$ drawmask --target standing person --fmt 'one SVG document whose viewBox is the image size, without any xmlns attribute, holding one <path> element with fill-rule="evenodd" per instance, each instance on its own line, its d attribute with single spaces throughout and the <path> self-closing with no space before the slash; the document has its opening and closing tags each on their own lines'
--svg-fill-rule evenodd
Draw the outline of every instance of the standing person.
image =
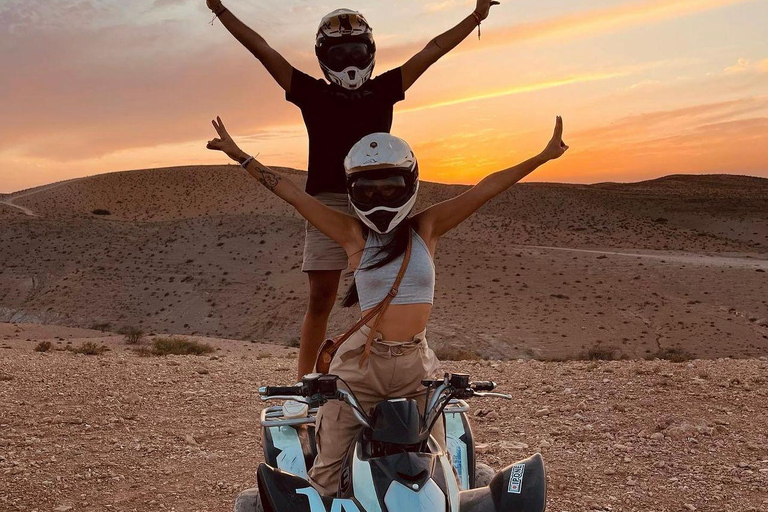
<svg viewBox="0 0 768 512">
<path fill-rule="evenodd" d="M 487 202 L 547 162 L 563 155 L 568 148 L 562 140 L 563 120 L 558 117 L 552 138 L 541 153 L 517 165 L 490 175 L 465 192 L 411 216 L 418 189 L 418 165 L 412 150 L 405 141 L 384 132 L 368 135 L 356 143 L 345 160 L 347 190 L 357 218 L 329 208 L 277 172 L 263 165 L 241 150 L 229 135 L 220 119 L 213 122 L 219 137 L 208 142 L 208 149 L 223 151 L 272 192 L 290 204 L 309 222 L 342 247 L 356 271 L 356 297 L 363 316 L 375 308 L 390 292 L 409 247 L 410 257 L 397 292 L 387 309 L 370 319 L 341 346 L 332 361 L 329 373 L 339 376 L 348 384 L 365 411 L 380 401 L 395 397 L 416 399 L 423 409 L 425 396 L 421 381 L 431 377 L 438 367 L 438 361 L 426 342 L 426 327 L 433 305 L 435 278 L 434 256 L 440 237 L 461 223 Z M 326 497 L 336 494 L 342 460 L 360 428 L 350 407 L 337 401 L 330 401 L 319 408 L 315 423 L 318 453 L 308 479 Z M 444 447 L 445 440 L 442 422 L 437 422 L 432 435 Z"/>
<path fill-rule="evenodd" d="M 490 7 L 499 3 L 491 0 L 477 0 L 475 10 L 453 28 L 431 40 L 424 48 L 401 66 L 370 79 L 375 63 L 376 48 L 371 27 L 361 13 L 347 9 L 339 9 L 323 17 L 316 36 L 315 51 L 321 68 L 328 82 L 316 79 L 296 69 L 258 34 L 243 23 L 219 0 L 207 0 L 207 5 L 231 34 L 257 58 L 286 93 L 286 99 L 301 108 L 309 139 L 308 177 L 305 191 L 322 203 L 338 211 L 350 213 L 345 184 L 343 161 L 351 147 L 364 136 L 377 132 L 390 132 L 394 104 L 404 99 L 404 94 L 428 68 L 472 33 L 489 14 Z M 319 348 L 326 337 L 328 319 L 336 299 L 341 272 L 348 267 L 347 256 L 342 247 L 307 222 L 302 270 L 307 273 L 309 281 L 309 303 L 303 320 L 298 365 L 298 378 L 311 371 Z"/>
</svg>

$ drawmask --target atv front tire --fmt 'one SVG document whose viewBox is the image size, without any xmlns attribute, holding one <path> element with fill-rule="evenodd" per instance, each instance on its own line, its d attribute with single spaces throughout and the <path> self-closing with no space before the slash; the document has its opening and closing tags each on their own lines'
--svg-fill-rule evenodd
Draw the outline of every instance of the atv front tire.
<svg viewBox="0 0 768 512">
<path fill-rule="evenodd" d="M 477 462 L 475 472 L 475 483 L 474 488 L 478 488 L 488 486 L 496 473 L 491 467 L 481 462 Z"/>
<path fill-rule="evenodd" d="M 257 488 L 252 488 L 241 492 L 236 499 L 234 507 L 234 512 L 264 512 L 264 510 L 259 496 L 259 492 Z"/>
</svg>

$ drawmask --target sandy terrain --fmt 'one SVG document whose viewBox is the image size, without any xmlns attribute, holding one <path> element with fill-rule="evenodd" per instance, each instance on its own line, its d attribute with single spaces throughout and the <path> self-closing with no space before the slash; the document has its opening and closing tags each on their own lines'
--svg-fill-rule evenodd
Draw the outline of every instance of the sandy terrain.
<svg viewBox="0 0 768 512">
<path fill-rule="evenodd" d="M 254 470 L 261 459 L 256 389 L 259 385 L 291 383 L 296 361 L 286 349 L 225 340 L 206 340 L 220 349 L 212 356 L 138 357 L 118 340 L 94 331 L 4 324 L 0 330 L 0 511 L 229 511 L 238 491 L 254 484 Z M 549 482 L 549 511 L 759 512 L 768 511 L 768 359 L 745 360 L 699 360 L 678 364 L 662 361 L 580 362 L 499 362 L 485 361 L 446 363 L 446 368 L 468 372 L 477 379 L 492 379 L 515 397 L 512 403 L 474 400 L 471 414 L 481 459 L 498 468 L 540 449 L 546 457 Z M 111 350 L 102 356 L 78 356 L 65 351 L 38 353 L 31 350 L 39 340 L 52 338 L 57 348 L 91 339 L 106 343 Z"/>
<path fill-rule="evenodd" d="M 613 352 L 616 357 L 644 357 L 665 349 L 678 348 L 700 357 L 748 357 L 768 354 L 768 180 L 735 176 L 672 176 L 644 183 L 590 185 L 522 184 L 499 197 L 445 238 L 438 249 L 436 303 L 429 328 L 431 344 L 446 353 L 463 351 L 465 357 L 558 359 L 578 357 L 595 346 Z M 289 345 L 295 344 L 307 293 L 305 278 L 300 272 L 304 222 L 293 212 L 235 166 L 177 168 L 114 173 L 32 189 L 0 198 L 0 320 L 84 327 L 107 323 L 114 329 L 130 324 L 149 331 L 200 335 Z M 423 183 L 419 208 L 453 196 L 467 187 Z M 342 331 L 356 312 L 337 308 L 331 319 L 331 331 Z M 96 209 L 107 209 L 111 215 L 94 215 Z M 293 171 L 292 177 L 300 182 L 304 175 Z"/>
</svg>

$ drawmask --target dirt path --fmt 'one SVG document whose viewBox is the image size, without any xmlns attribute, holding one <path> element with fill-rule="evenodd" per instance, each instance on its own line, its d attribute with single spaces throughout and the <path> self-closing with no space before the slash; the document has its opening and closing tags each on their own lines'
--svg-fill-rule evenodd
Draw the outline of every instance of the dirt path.
<svg viewBox="0 0 768 512">
<path fill-rule="evenodd" d="M 609 255 L 658 260 L 662 262 L 690 264 L 700 266 L 716 266 L 736 268 L 742 267 L 747 268 L 764 269 L 768 270 L 768 260 L 739 257 L 709 256 L 705 255 L 688 253 L 633 252 L 611 251 L 593 250 L 562 247 L 540 246 L 521 246 L 531 249 L 562 251 L 602 255 Z"/>
<path fill-rule="evenodd" d="M 104 356 L 76 356 L 65 351 L 32 352 L 37 340 L 19 332 L 18 340 L 1 342 L 9 348 L 0 351 L 0 511 L 48 511 L 93 512 L 111 510 L 143 512 L 229 510 L 239 490 L 254 485 L 254 471 L 262 459 L 257 386 L 293 382 L 296 359 L 259 357 L 260 350 L 228 352 L 226 346 L 214 356 L 139 357 L 117 344 Z M 768 500 L 768 360 L 700 360 L 682 364 L 654 361 L 542 363 L 538 362 L 446 362 L 446 369 L 468 373 L 477 380 L 497 380 L 500 390 L 514 394 L 514 402 L 472 400 L 471 416 L 480 460 L 499 468 L 541 450 L 548 466 L 549 508 L 554 511 L 765 512 Z M 67 343 L 54 341 L 57 350 Z"/>
<path fill-rule="evenodd" d="M 21 198 L 26 197 L 48 190 L 54 189 L 66 184 L 81 180 L 82 178 L 73 179 L 64 181 L 41 186 L 26 191 L 21 193 L 11 195 L 0 199 L 0 203 L 22 211 L 26 215 L 34 217 L 38 217 L 41 216 L 37 214 L 32 210 L 23 206 L 15 204 L 15 201 Z"/>
</svg>

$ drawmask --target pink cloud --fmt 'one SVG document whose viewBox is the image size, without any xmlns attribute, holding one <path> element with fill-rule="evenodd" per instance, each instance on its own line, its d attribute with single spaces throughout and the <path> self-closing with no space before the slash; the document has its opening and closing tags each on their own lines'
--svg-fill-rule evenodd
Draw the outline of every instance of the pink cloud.
<svg viewBox="0 0 768 512">
<path fill-rule="evenodd" d="M 165 49 L 166 42 L 180 39 L 179 27 L 173 22 L 147 27 L 119 26 L 79 33 L 55 32 L 14 36 L 3 56 L 2 68 L 15 71 L 0 75 L 0 86 L 4 92 L 0 100 L 4 118 L 14 121 L 0 125 L 0 151 L 14 149 L 19 153 L 61 161 L 78 160 L 107 154 L 119 150 L 185 141 L 208 135 L 209 119 L 216 114 L 226 115 L 232 124 L 248 131 L 300 121 L 298 110 L 283 100 L 283 92 L 255 59 L 235 43 L 184 53 Z"/>
</svg>

